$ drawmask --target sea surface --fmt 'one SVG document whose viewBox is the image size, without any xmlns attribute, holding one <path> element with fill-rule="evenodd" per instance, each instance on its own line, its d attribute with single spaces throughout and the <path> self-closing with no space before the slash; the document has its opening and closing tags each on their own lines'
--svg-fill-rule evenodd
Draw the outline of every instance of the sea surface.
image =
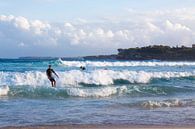
<svg viewBox="0 0 195 129">
<path fill-rule="evenodd" d="M 142 125 L 195 125 L 195 62 L 188 62 L 184 61 L 176 62 L 165 62 L 155 60 L 147 61 L 126 61 L 104 60 L 85 60 L 81 59 L 65 60 L 60 59 L 54 60 L 18 59 L 0 59 L 0 127 L 13 126 L 40 125 L 51 125 L 82 124 L 119 124 Z M 56 78 L 57 84 L 57 88 L 52 88 L 45 71 L 50 63 L 59 76 L 59 78 Z M 84 65 L 87 69 L 83 71 L 78 68 Z"/>
</svg>

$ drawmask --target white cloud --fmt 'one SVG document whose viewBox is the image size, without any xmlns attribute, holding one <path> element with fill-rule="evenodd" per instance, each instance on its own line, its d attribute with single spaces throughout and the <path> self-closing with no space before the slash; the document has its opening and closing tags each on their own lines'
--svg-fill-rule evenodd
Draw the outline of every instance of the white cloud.
<svg viewBox="0 0 195 129">
<path fill-rule="evenodd" d="M 13 50 L 18 47 L 19 50 L 25 46 L 26 49 L 39 48 L 41 54 L 44 50 L 46 54 L 50 55 L 51 48 L 54 54 L 56 50 L 62 50 L 57 52 L 60 55 L 69 54 L 80 55 L 80 52 L 86 52 L 82 54 L 107 53 L 113 53 L 117 48 L 136 47 L 155 44 L 174 45 L 192 45 L 195 41 L 195 22 L 194 24 L 195 17 L 192 12 L 194 13 L 195 9 L 159 10 L 151 12 L 141 12 L 129 9 L 131 11 L 128 10 L 126 15 L 120 16 L 114 16 L 114 22 L 112 18 L 106 18 L 101 19 L 97 22 L 92 22 L 85 20 L 81 19 L 76 22 L 69 22 L 54 24 L 43 21 L 37 20 L 30 20 L 24 17 L 20 16 L 18 17 L 10 15 L 11 16 L 0 15 L 0 46 L 5 46 L 2 44 L 7 44 L 7 50 L 13 46 Z M 28 56 L 29 55 L 34 54 L 29 52 Z M 82 49 L 85 48 L 85 51 Z"/>
<path fill-rule="evenodd" d="M 87 23 L 87 20 L 82 18 L 78 18 L 77 21 L 79 23 L 83 24 Z"/>
<path fill-rule="evenodd" d="M 39 20 L 36 20 L 31 22 L 31 27 L 32 31 L 36 34 L 41 34 L 50 29 L 51 29 L 51 28 L 50 24 L 46 23 L 43 22 Z"/>
<path fill-rule="evenodd" d="M 3 15 L 1 15 L 0 18 L 1 21 L 9 22 L 14 19 L 14 16 L 12 15 L 7 16 Z"/>
<path fill-rule="evenodd" d="M 167 29 L 175 31 L 190 31 L 190 28 L 189 28 L 184 25 L 182 25 L 178 23 L 173 24 L 173 23 L 168 20 L 167 19 L 166 24 Z"/>
<path fill-rule="evenodd" d="M 64 25 L 65 27 L 69 27 L 72 28 L 73 27 L 71 23 L 66 22 Z"/>
<path fill-rule="evenodd" d="M 99 35 L 104 35 L 104 30 L 102 28 L 98 28 L 96 31 L 96 34 Z"/>
<path fill-rule="evenodd" d="M 27 19 L 23 17 L 19 16 L 21 17 L 15 17 L 13 23 L 16 27 L 26 30 L 29 30 L 30 26 L 30 25 Z"/>
<path fill-rule="evenodd" d="M 147 22 L 146 24 L 150 31 L 153 32 L 162 32 L 162 30 L 158 27 L 150 22 Z"/>
</svg>

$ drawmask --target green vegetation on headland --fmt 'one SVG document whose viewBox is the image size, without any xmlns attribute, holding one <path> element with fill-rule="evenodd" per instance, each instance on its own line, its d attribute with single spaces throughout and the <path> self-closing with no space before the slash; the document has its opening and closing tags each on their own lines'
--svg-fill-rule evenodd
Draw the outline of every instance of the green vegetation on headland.
<svg viewBox="0 0 195 129">
<path fill-rule="evenodd" d="M 183 46 L 179 47 L 174 47 L 159 45 L 152 45 L 154 46 L 149 46 L 138 48 L 140 47 L 134 48 L 122 49 L 118 49 L 118 54 L 108 55 L 107 55 L 87 56 L 83 57 L 67 58 L 69 57 L 20 57 L 20 59 L 60 59 L 58 58 L 65 59 L 76 59 L 80 60 L 81 59 L 94 60 L 101 59 L 105 60 L 109 59 L 114 60 L 153 60 L 172 61 L 195 61 L 195 45 L 192 45 L 192 47 L 187 47 Z"/>
<path fill-rule="evenodd" d="M 138 48 L 119 49 L 118 50 L 118 54 L 114 55 L 110 55 L 92 56 L 88 56 L 84 58 L 87 59 L 109 59 L 126 60 L 154 60 L 171 61 L 195 61 L 195 45 L 194 45 L 191 47 L 187 47 L 183 46 L 179 47 L 174 47 L 159 45 L 152 45 L 154 46 L 149 46 Z"/>
</svg>

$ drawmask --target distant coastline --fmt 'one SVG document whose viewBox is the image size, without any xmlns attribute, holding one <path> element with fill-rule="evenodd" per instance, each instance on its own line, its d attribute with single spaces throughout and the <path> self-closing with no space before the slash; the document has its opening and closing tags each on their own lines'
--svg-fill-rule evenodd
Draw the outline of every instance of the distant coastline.
<svg viewBox="0 0 195 129">
<path fill-rule="evenodd" d="M 81 57 L 34 57 L 30 56 L 26 57 L 19 57 L 19 59 L 59 59 L 59 58 L 67 60 L 77 59 L 80 60 L 96 60 L 100 59 L 105 60 L 152 60 L 171 61 L 195 61 L 195 44 L 193 44 L 192 47 L 180 46 L 182 47 L 174 47 L 159 45 L 148 46 L 144 47 L 140 47 L 124 49 L 118 49 L 118 54 L 106 55 L 85 56 Z"/>
</svg>

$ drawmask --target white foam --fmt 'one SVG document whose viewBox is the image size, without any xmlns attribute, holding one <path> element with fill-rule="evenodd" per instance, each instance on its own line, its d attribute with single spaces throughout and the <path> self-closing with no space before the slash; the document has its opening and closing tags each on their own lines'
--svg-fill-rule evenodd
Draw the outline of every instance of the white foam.
<svg viewBox="0 0 195 129">
<path fill-rule="evenodd" d="M 83 83 L 87 84 L 104 85 L 113 85 L 115 80 L 126 80 L 130 82 L 131 83 L 148 83 L 152 80 L 150 79 L 159 78 L 167 78 L 165 79 L 172 78 L 187 77 L 191 76 L 195 76 L 195 71 L 187 72 L 155 72 L 137 71 L 133 71 L 123 70 L 119 71 L 109 70 L 98 70 L 90 71 L 86 72 L 78 70 L 70 70 L 72 71 L 58 72 L 59 75 L 59 79 L 57 79 L 57 85 L 60 86 L 70 85 L 74 86 L 78 86 L 78 84 Z M 46 72 L 32 71 L 22 73 L 18 72 L 0 72 L 0 80 L 1 84 L 6 85 L 24 85 L 43 86 L 50 86 L 50 83 L 45 73 Z"/>
<path fill-rule="evenodd" d="M 88 66 L 88 67 L 92 66 L 90 67 L 120 67 L 137 66 L 149 66 L 153 67 L 158 66 L 172 66 L 170 67 L 177 66 L 195 66 L 195 62 L 170 62 L 164 61 L 160 62 L 159 60 L 159 62 L 155 61 L 112 61 L 114 62 L 108 61 L 64 61 L 60 59 L 59 61 L 58 59 L 58 63 L 65 66 L 72 67 Z"/>
<path fill-rule="evenodd" d="M 123 86 L 119 87 L 103 87 L 96 89 L 97 88 L 89 89 L 73 88 L 71 88 L 67 89 L 67 91 L 68 95 L 78 97 L 106 97 L 116 94 L 121 94 L 126 91 L 127 91 L 127 87 L 126 86 Z"/>
<path fill-rule="evenodd" d="M 5 86 L 0 86 L 0 96 L 4 96 L 8 94 L 9 90 L 9 88 L 6 84 Z"/>
<path fill-rule="evenodd" d="M 180 107 L 185 105 L 185 103 L 178 99 L 174 99 L 172 100 L 157 101 L 150 101 L 144 102 L 142 103 L 142 107 L 147 108 L 153 108 L 168 107 Z"/>
<path fill-rule="evenodd" d="M 61 77 L 65 77 L 60 80 L 62 84 L 63 83 L 73 85 L 75 85 L 79 83 L 91 84 L 102 85 L 109 85 L 114 84 L 114 80 L 118 80 L 120 79 L 129 81 L 131 83 L 149 83 L 151 79 L 156 78 L 163 78 L 182 77 L 186 77 L 195 75 L 195 72 L 153 72 L 137 71 L 139 72 L 133 71 L 124 70 L 122 71 L 104 70 L 96 70 L 89 72 L 83 72 L 78 70 L 75 70 L 64 73 L 61 73 Z"/>
<path fill-rule="evenodd" d="M 26 72 L 22 73 L 18 72 L 0 72 L 0 80 L 1 84 L 6 85 L 43 85 L 41 86 L 45 85 L 49 85 L 49 83 L 46 74 L 45 76 L 45 72 L 31 71 L 30 72 Z"/>
</svg>

